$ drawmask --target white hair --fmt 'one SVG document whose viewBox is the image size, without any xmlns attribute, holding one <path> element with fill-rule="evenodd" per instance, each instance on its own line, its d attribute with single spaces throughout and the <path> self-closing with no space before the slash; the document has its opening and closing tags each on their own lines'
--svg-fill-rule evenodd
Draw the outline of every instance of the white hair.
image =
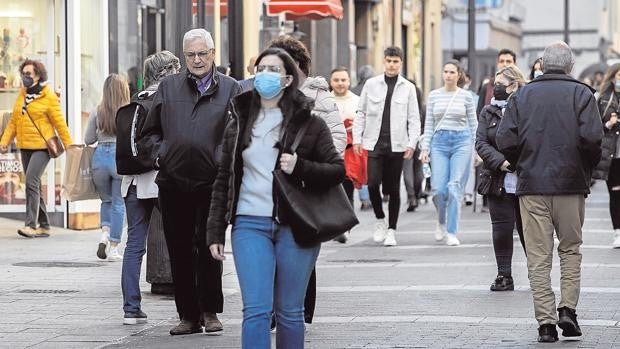
<svg viewBox="0 0 620 349">
<path fill-rule="evenodd" d="M 192 29 L 188 31 L 184 34 L 183 41 L 183 47 L 185 48 L 187 44 L 191 41 L 198 40 L 203 40 L 206 44 L 208 49 L 213 49 L 215 48 L 213 39 L 210 33 L 204 29 L 200 28 L 196 29 Z"/>
<path fill-rule="evenodd" d="M 545 50 L 543 56 L 542 62 L 543 66 L 543 71 L 546 72 L 556 70 L 563 71 L 568 74 L 570 73 L 574 64 L 575 60 L 573 53 L 569 45 L 562 41 L 556 41 L 548 46 Z"/>
</svg>

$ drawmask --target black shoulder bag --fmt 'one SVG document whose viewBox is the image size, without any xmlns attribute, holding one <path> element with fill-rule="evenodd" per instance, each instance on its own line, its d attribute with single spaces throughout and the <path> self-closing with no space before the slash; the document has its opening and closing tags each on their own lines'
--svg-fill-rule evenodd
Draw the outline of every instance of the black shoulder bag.
<svg viewBox="0 0 620 349">
<path fill-rule="evenodd" d="M 303 181 L 278 169 L 273 171 L 273 175 L 276 193 L 290 215 L 286 222 L 291 228 L 295 241 L 302 247 L 314 246 L 322 242 L 328 241 L 349 230 L 359 223 L 354 211 L 341 184 L 326 188 L 311 188 L 306 186 Z M 310 122 L 306 121 L 299 130 L 290 151 L 294 154 L 304 136 Z"/>
</svg>

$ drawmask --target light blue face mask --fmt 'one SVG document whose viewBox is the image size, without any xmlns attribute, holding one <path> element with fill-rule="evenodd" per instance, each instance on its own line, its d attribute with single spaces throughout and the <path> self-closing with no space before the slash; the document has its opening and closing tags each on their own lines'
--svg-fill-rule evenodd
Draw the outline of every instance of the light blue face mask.
<svg viewBox="0 0 620 349">
<path fill-rule="evenodd" d="M 615 89 L 618 91 L 620 91 L 620 80 L 616 80 L 615 83 Z"/>
<path fill-rule="evenodd" d="M 282 74 L 275 72 L 264 71 L 256 74 L 254 82 L 254 86 L 256 90 L 262 98 L 267 99 L 272 99 L 277 96 L 281 92 L 282 88 L 281 82 Z"/>
<path fill-rule="evenodd" d="M 534 79 L 538 78 L 538 77 L 543 75 L 544 74 L 543 72 L 539 70 L 535 70 L 534 73 Z"/>
</svg>

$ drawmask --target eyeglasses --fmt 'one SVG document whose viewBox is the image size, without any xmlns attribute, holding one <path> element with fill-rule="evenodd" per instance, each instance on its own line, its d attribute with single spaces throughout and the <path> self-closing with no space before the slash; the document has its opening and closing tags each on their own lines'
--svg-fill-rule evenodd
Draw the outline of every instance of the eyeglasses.
<svg viewBox="0 0 620 349">
<path fill-rule="evenodd" d="M 281 69 L 281 66 L 277 65 L 259 65 L 255 67 L 255 72 L 258 73 L 265 71 L 269 72 L 280 73 Z"/>
<path fill-rule="evenodd" d="M 202 60 L 206 59 L 210 54 L 214 52 L 214 50 L 206 50 L 208 51 L 192 52 L 185 52 L 183 53 L 186 59 L 193 60 L 194 60 L 197 55 L 199 59 Z"/>
</svg>

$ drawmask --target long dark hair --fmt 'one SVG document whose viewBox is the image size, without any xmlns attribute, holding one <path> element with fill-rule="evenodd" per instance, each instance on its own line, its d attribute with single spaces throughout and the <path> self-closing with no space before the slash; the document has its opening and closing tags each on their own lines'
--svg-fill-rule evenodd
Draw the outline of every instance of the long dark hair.
<svg viewBox="0 0 620 349">
<path fill-rule="evenodd" d="M 535 67 L 537 63 L 541 63 L 541 72 L 542 70 L 542 57 L 538 57 L 534 62 L 531 67 L 531 70 L 529 76 L 529 80 L 533 80 L 534 79 Z"/>
<path fill-rule="evenodd" d="M 285 50 L 278 48 L 268 48 L 259 55 L 256 60 L 255 66 L 258 66 L 263 58 L 270 55 L 277 55 L 283 62 L 286 75 L 292 76 L 292 81 L 288 86 L 284 88 L 282 97 L 278 103 L 278 107 L 280 108 L 283 115 L 283 129 L 298 108 L 300 104 L 307 102 L 304 95 L 298 90 L 299 80 L 296 72 L 297 66 L 294 60 Z M 249 141 L 251 137 L 252 128 L 257 118 L 261 108 L 261 98 L 255 88 L 252 92 L 252 98 L 250 106 L 247 124 L 243 133 L 242 139 Z"/>
<path fill-rule="evenodd" d="M 600 91 L 600 95 L 604 95 L 615 89 L 615 76 L 620 69 L 620 63 L 616 63 L 609 67 L 601 84 Z"/>
</svg>

